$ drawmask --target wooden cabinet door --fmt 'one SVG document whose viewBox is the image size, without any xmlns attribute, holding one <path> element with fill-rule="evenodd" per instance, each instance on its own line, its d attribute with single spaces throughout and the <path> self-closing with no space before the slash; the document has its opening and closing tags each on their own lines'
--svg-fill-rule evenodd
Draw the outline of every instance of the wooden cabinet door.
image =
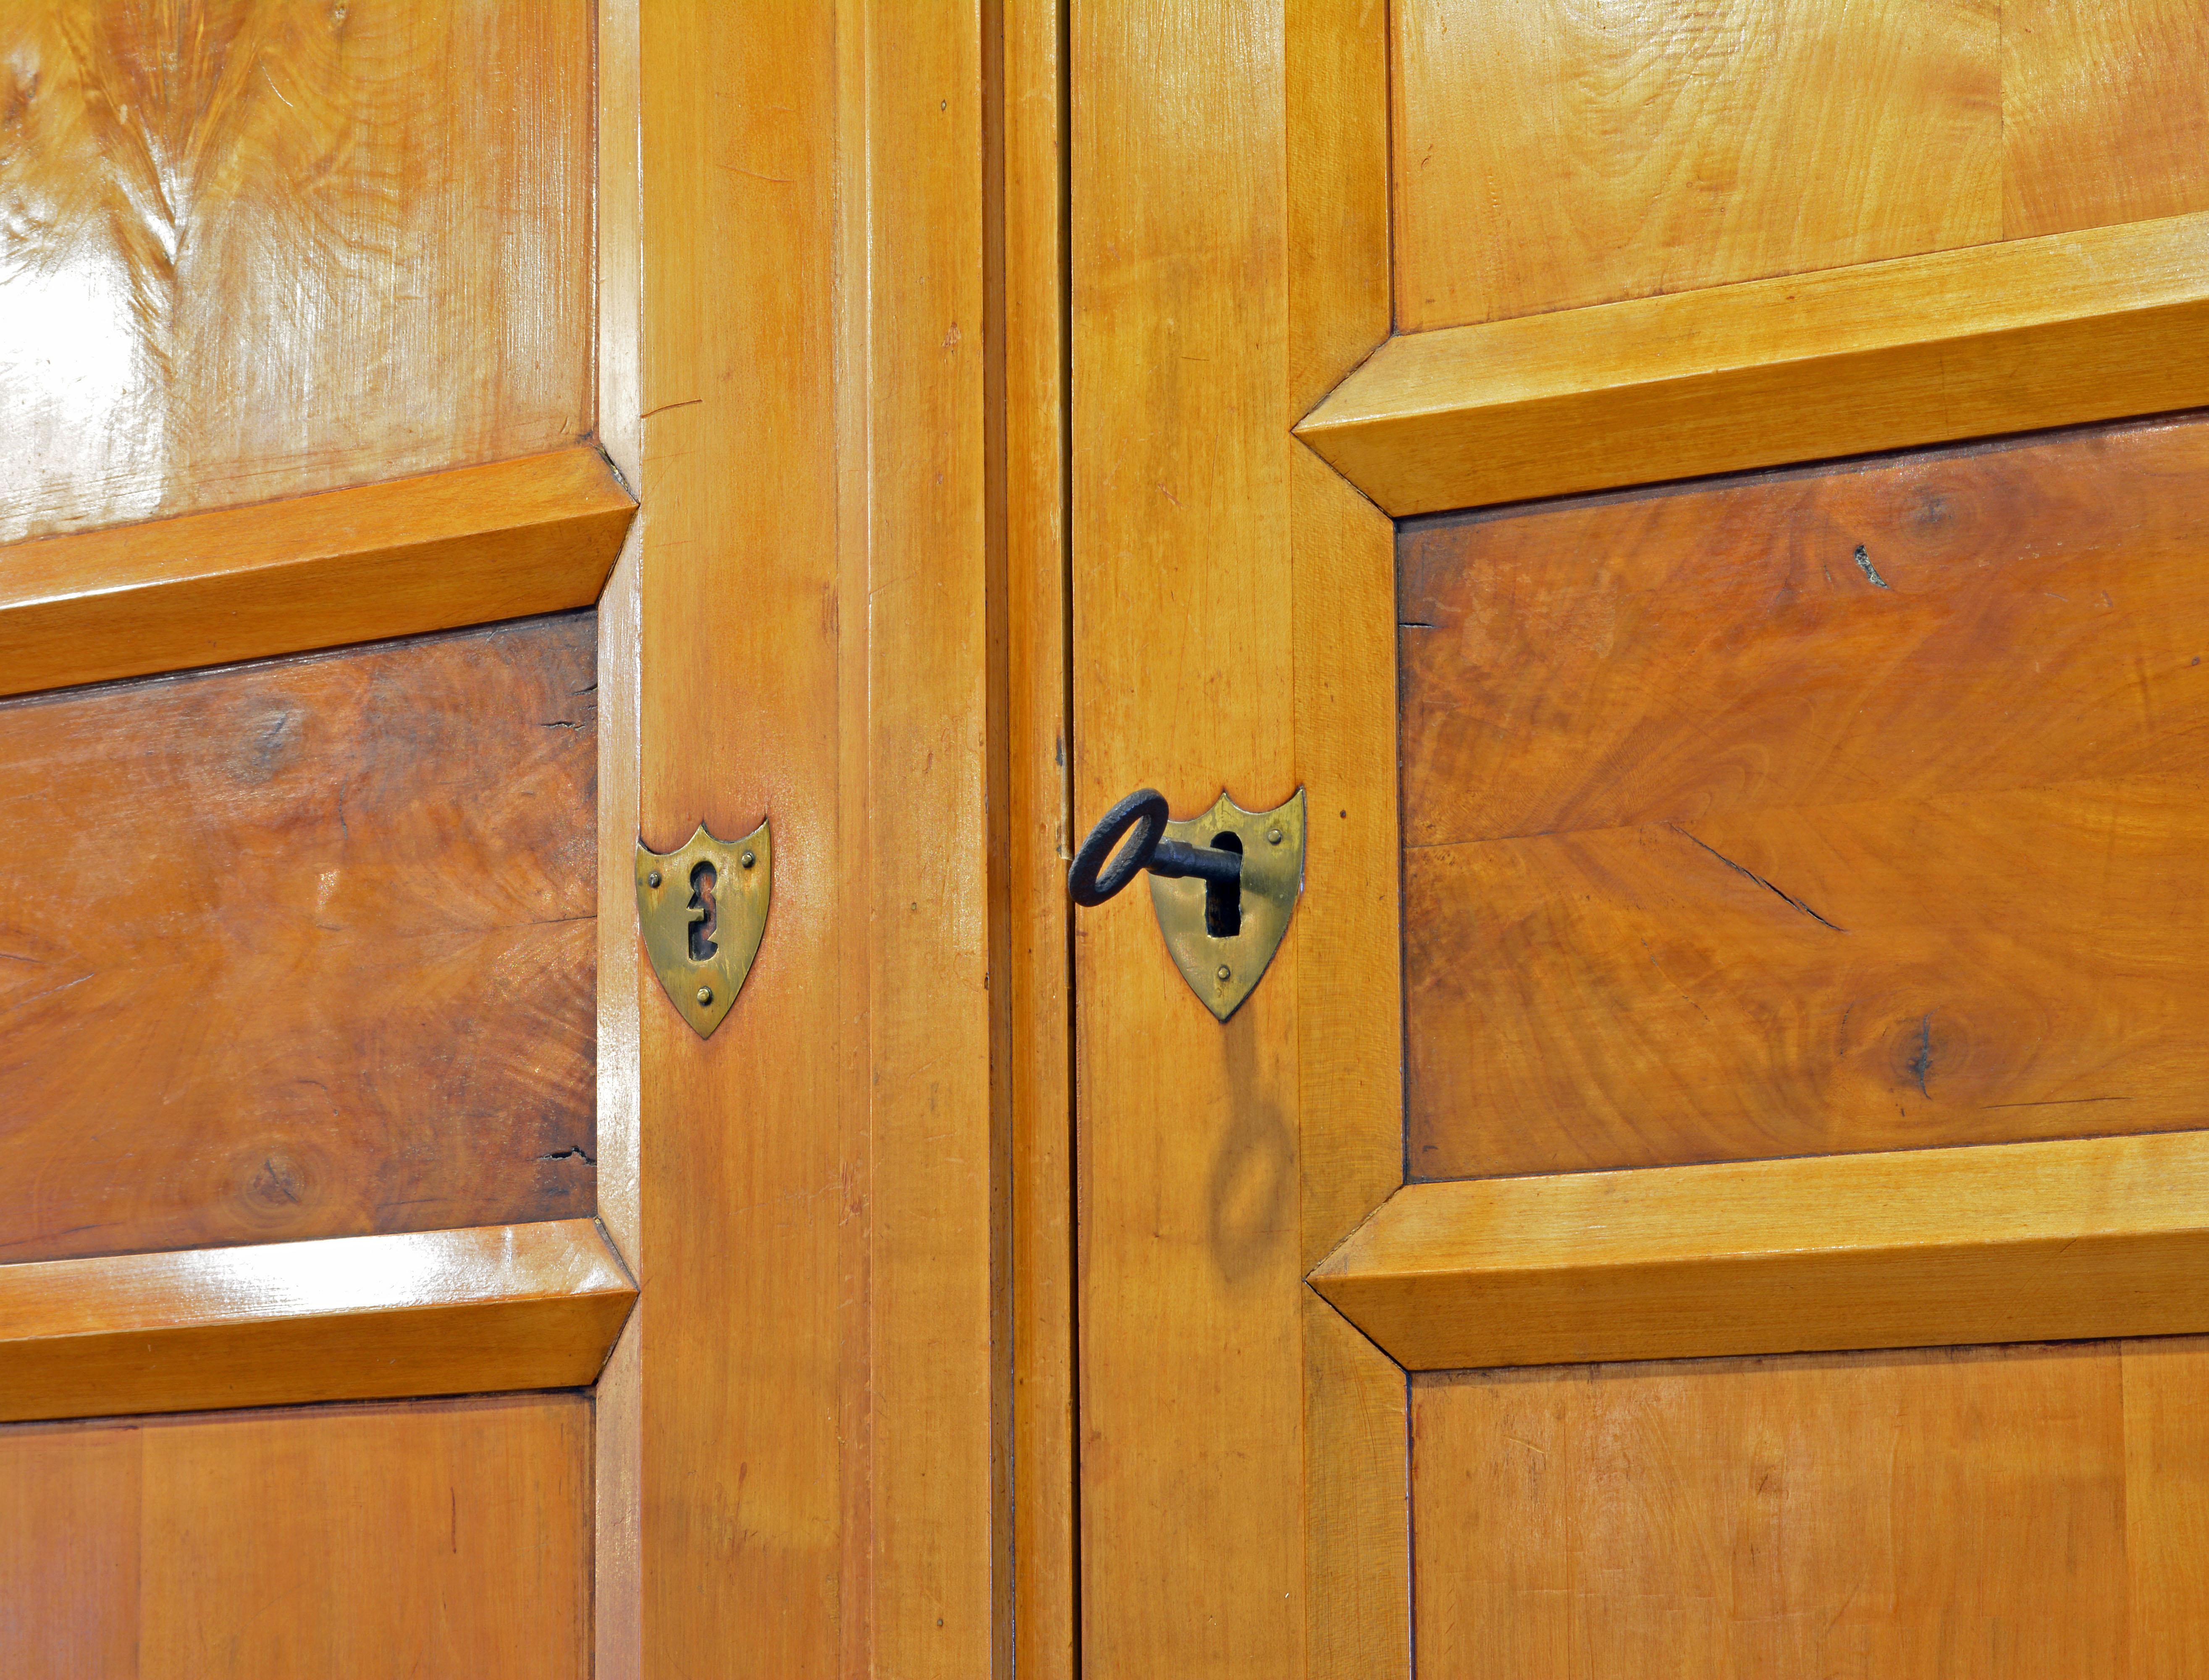
<svg viewBox="0 0 2209 1680">
<path fill-rule="evenodd" d="M 1005 806 L 990 799 L 1003 635 L 984 152 L 1005 111 L 981 9 L 924 30 L 884 0 L 761 8 L 708 1 L 10 0 L 0 13 L 0 1667 L 6 1675 L 972 1676 L 1009 1660 L 1011 1340 L 1004 1270 Z M 747 834 L 773 825 L 767 931 L 740 996 L 708 1038 L 677 1012 L 638 942 L 634 850 Z M 1053 111 L 1048 45 L 1026 58 L 1029 110 Z"/>
<path fill-rule="evenodd" d="M 0 17 L 0 1670 L 26 1680 L 327 1674 L 581 1677 L 593 1671 L 594 1381 L 637 1292 L 597 1218 L 598 596 L 635 509 L 593 437 L 593 11 L 576 0 L 527 6 L 113 4 L 34 0 Z"/>
<path fill-rule="evenodd" d="M 2158 6 L 1586 7 L 1467 0 L 1073 10 L 1069 20 L 1072 762 L 1079 821 L 1147 785 L 1180 816 L 1307 800 L 1307 874 L 1287 939 L 1249 1000 L 1223 1025 L 1182 979 L 1141 888 L 1076 918 L 1081 1671 L 1091 1676 L 2159 1676 L 2197 1672 L 2209 1645 L 2197 1574 L 2209 1508 L 2207 1219 L 2200 796 L 2209 718 L 2209 452 L 2203 108 L 2187 76 L 2201 26 Z"/>
</svg>

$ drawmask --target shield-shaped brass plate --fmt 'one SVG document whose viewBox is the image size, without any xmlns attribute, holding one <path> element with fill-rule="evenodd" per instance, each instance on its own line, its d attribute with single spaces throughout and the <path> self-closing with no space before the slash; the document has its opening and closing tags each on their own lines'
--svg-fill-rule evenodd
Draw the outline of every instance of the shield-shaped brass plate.
<svg viewBox="0 0 2209 1680">
<path fill-rule="evenodd" d="M 1211 810 L 1192 820 L 1168 822 L 1165 836 L 1197 846 L 1239 848 L 1243 858 L 1242 885 L 1231 932 L 1224 930 L 1219 906 L 1207 900 L 1210 890 L 1203 879 L 1149 876 L 1154 909 L 1171 956 L 1192 990 L 1221 1022 L 1227 1021 L 1256 987 L 1284 937 L 1303 888 L 1306 825 L 1305 795 L 1301 788 L 1289 801 L 1270 812 L 1246 812 L 1223 791 Z"/>
<path fill-rule="evenodd" d="M 751 967 L 761 940 L 771 898 L 772 837 L 764 821 L 753 833 L 733 843 L 717 840 L 701 822 L 687 844 L 671 853 L 656 854 L 639 841 L 635 856 L 635 887 L 641 934 L 649 959 L 669 997 L 685 1020 L 702 1037 L 709 1037 L 728 1013 Z"/>
</svg>

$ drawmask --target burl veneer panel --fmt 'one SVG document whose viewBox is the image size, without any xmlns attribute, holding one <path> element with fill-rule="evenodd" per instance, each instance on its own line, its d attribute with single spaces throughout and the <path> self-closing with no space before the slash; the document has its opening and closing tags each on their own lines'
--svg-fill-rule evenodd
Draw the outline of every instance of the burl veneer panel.
<svg viewBox="0 0 2209 1680">
<path fill-rule="evenodd" d="M 594 1209 L 595 622 L 587 612 L 485 630 L 0 703 L 0 1262 L 588 1216 Z"/>
<path fill-rule="evenodd" d="M 2209 1598 L 2200 1588 L 2209 1520 L 2209 1413 L 2197 1401 L 2209 1372 L 2209 1346 L 2188 1339 L 1462 1373 L 1412 1379 L 1414 1598 L 1421 1676 L 1442 1680 L 1636 1680 L 1659 1674 L 1718 1680 L 2180 1680 L 2209 1663 Z"/>
<path fill-rule="evenodd" d="M 9 466 L 0 483 L 0 543 L 544 451 L 591 431 L 592 8 L 587 0 L 463 0 L 440 5 L 382 0 L 13 0 L 0 8 L 0 430 Z"/>
<path fill-rule="evenodd" d="M 2192 0 L 1405 0 L 1392 7 L 1393 218 L 1398 328 L 1417 331 L 2209 209 L 2209 14 Z"/>
<path fill-rule="evenodd" d="M 2157 1130 L 2209 1123 L 2209 425 L 2192 421 L 2094 430 L 2007 444 L 1410 525 L 1399 539 L 1410 1156 L 1414 1177 L 1464 1177 Z"/>
<path fill-rule="evenodd" d="M 261 1680 L 277 1676 L 344 1676 L 352 1680 L 465 1675 L 552 1680 L 587 1675 L 591 1577 L 590 1401 L 581 1394 L 253 1412 L 98 1425 L 17 1425 L 0 1430 L 0 1670 L 15 1680 Z"/>
</svg>

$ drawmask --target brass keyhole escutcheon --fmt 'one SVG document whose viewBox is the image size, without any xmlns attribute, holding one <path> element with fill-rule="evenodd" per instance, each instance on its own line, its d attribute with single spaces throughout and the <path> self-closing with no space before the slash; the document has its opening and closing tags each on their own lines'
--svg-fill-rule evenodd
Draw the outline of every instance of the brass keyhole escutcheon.
<svg viewBox="0 0 2209 1680">
<path fill-rule="evenodd" d="M 684 846 L 671 853 L 656 853 L 639 841 L 635 855 L 639 926 L 647 957 L 670 1001 L 700 1037 L 709 1037 L 730 1012 L 747 977 L 762 939 L 771 895 L 772 850 L 769 825 L 765 823 L 737 842 L 718 841 L 701 823 Z"/>
<path fill-rule="evenodd" d="M 1302 891 L 1305 841 L 1305 799 L 1303 789 L 1275 810 L 1255 813 L 1243 810 L 1223 791 L 1210 810 L 1194 819 L 1172 821 L 1166 798 L 1155 789 L 1143 787 L 1121 799 L 1092 828 L 1068 864 L 1068 888 L 1075 903 L 1087 909 L 1103 906 L 1141 874 L 1148 874 L 1154 911 L 1172 960 L 1190 987 L 1219 1021 L 1225 1023 L 1257 986 L 1284 937 Z"/>
<path fill-rule="evenodd" d="M 1239 806 L 1223 791 L 1210 810 L 1186 821 L 1167 821 L 1165 839 L 1240 857 L 1240 879 L 1231 882 L 1189 876 L 1170 878 L 1153 872 L 1148 880 L 1153 904 L 1169 953 L 1185 981 L 1219 1021 L 1227 1021 L 1255 991 L 1284 939 L 1303 886 L 1306 801 L 1301 788 L 1288 802 L 1272 810 L 1250 813 Z"/>
</svg>

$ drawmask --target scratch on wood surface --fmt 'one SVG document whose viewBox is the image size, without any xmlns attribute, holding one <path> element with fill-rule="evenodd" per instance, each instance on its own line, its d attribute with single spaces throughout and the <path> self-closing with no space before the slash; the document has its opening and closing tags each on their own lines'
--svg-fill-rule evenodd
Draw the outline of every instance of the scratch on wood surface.
<svg viewBox="0 0 2209 1680">
<path fill-rule="evenodd" d="M 1727 857 L 1676 824 L 1666 824 L 1671 828 L 1729 868 L 1770 892 L 1798 911 L 1833 930 L 1845 932 L 1849 931 L 1833 924 L 1806 903 L 1786 892 L 1766 878 Z"/>
</svg>

